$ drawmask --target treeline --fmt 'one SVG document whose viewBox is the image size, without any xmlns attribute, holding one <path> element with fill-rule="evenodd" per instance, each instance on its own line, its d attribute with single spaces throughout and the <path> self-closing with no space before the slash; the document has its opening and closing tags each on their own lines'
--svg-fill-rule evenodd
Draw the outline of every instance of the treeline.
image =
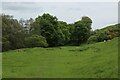
<svg viewBox="0 0 120 80">
<path fill-rule="evenodd" d="M 100 35 L 103 34 L 98 31 L 100 30 L 94 31 L 92 31 L 91 27 L 92 21 L 89 17 L 85 16 L 83 16 L 81 20 L 77 21 L 72 24 L 67 24 L 66 22 L 62 21 L 58 21 L 58 18 L 47 13 L 45 13 L 41 16 L 38 16 L 34 21 L 31 17 L 29 20 L 22 20 L 24 19 L 19 20 L 19 21 L 13 18 L 13 16 L 3 14 L 1 15 L 2 17 L 2 51 L 4 51 L 22 48 L 40 47 L 52 47 L 68 45 L 80 45 L 80 44 L 88 42 L 88 43 L 97 42 L 97 41 L 99 42 L 100 41 L 95 38 L 98 37 L 98 32 Z M 116 35 L 110 35 L 113 36 L 118 36 L 117 30 L 114 30 L 113 33 L 114 31 Z M 112 32 L 111 30 L 111 32 L 106 33 L 106 30 L 104 33 L 107 34 Z M 110 39 L 114 38 L 112 37 L 108 38 Z M 99 40 L 102 41 L 102 40 L 103 39 Z"/>
</svg>

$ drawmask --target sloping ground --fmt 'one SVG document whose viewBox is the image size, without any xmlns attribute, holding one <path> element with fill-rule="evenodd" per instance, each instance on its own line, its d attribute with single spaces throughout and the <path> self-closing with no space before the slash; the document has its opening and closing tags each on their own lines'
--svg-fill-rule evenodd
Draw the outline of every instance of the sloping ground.
<svg viewBox="0 0 120 80">
<path fill-rule="evenodd" d="M 24 78 L 61 78 L 59 77 L 66 78 L 107 78 L 115 78 L 119 76 L 117 76 L 118 68 L 118 38 L 116 38 L 110 41 L 93 44 L 78 46 L 68 46 L 52 48 L 34 48 L 22 49 L 5 52 L 3 54 L 3 77 Z"/>
<path fill-rule="evenodd" d="M 2 77 L 2 53 L 0 51 L 0 80 Z"/>
<path fill-rule="evenodd" d="M 119 25 L 120 27 L 120 24 L 114 24 L 116 25 L 111 25 L 98 30 L 97 29 L 97 33 L 100 33 L 111 30 L 114 31 L 119 32 L 120 30 Z"/>
</svg>

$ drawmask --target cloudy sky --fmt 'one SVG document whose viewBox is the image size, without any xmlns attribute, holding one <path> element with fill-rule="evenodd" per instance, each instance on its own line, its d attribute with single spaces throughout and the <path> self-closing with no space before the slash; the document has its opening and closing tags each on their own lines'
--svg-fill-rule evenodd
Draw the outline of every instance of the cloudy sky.
<svg viewBox="0 0 120 80">
<path fill-rule="evenodd" d="M 116 2 L 3 2 L 2 5 L 2 11 L 3 13 L 12 15 L 19 20 L 21 18 L 25 19 L 29 19 L 30 17 L 34 19 L 39 15 L 42 15 L 44 13 L 49 13 L 53 15 L 58 17 L 58 20 L 62 20 L 67 22 L 68 23 L 73 23 L 78 20 L 80 20 L 82 16 L 87 16 L 91 18 L 93 22 L 92 27 L 94 29 L 96 29 L 104 27 L 110 24 L 114 24 L 118 22 L 118 3 Z"/>
</svg>

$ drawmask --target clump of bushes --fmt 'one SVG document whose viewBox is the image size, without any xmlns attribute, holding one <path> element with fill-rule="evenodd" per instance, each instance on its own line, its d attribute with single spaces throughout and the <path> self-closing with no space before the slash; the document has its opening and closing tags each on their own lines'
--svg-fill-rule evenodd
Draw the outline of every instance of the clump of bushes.
<svg viewBox="0 0 120 80">
<path fill-rule="evenodd" d="M 25 40 L 26 44 L 25 42 L 26 47 L 30 47 L 28 48 L 33 47 L 47 47 L 48 45 L 46 40 L 45 37 L 37 35 L 32 35 L 32 36 L 25 38 Z"/>
<path fill-rule="evenodd" d="M 101 42 L 105 40 L 105 41 L 110 40 L 110 36 L 105 33 L 98 33 L 100 34 L 96 34 L 89 37 L 87 42 L 88 44 L 91 43 Z"/>
<path fill-rule="evenodd" d="M 97 42 L 98 40 L 97 41 L 97 36 L 90 36 L 87 42 L 88 44 Z"/>
</svg>

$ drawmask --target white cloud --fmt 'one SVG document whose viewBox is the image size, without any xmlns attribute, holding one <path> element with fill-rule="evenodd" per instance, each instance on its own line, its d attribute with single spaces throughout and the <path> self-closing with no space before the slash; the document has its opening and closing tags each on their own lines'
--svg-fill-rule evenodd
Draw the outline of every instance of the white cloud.
<svg viewBox="0 0 120 80">
<path fill-rule="evenodd" d="M 34 2 L 118 2 L 120 0 L 34 0 Z M 3 2 L 33 2 L 33 0 L 3 0 Z"/>
<path fill-rule="evenodd" d="M 117 2 L 58 2 L 60 3 L 56 2 L 33 2 L 35 3 L 27 2 L 16 2 L 18 3 L 14 2 L 13 3 L 7 2 L 9 3 L 4 2 L 3 5 L 3 12 L 9 14 L 14 15 L 14 17 L 18 19 L 22 18 L 27 19 L 31 17 L 34 18 L 43 13 L 47 12 L 58 17 L 59 20 L 61 20 L 65 21 L 69 23 L 72 23 L 80 19 L 81 19 L 82 16 L 86 16 L 90 17 L 93 21 L 93 23 L 92 28 L 95 29 L 103 27 L 106 25 L 111 24 L 117 23 L 118 15 L 118 6 Z"/>
</svg>

